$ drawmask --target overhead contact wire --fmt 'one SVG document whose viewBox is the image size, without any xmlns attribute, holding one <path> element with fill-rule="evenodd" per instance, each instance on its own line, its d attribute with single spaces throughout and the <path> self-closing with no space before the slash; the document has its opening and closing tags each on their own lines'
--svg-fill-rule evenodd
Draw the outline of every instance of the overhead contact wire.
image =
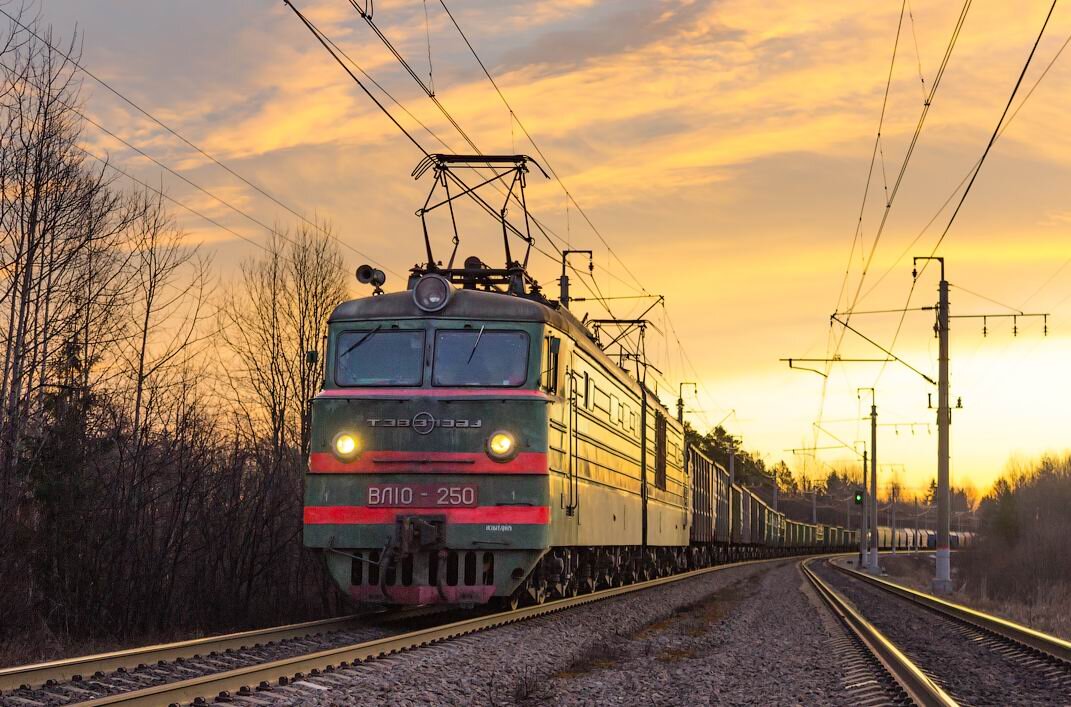
<svg viewBox="0 0 1071 707">
<path fill-rule="evenodd" d="M 994 144 L 999 137 L 1014 100 L 1023 81 L 1057 4 L 1058 0 L 1053 0 L 1044 21 L 1010 94 L 998 121 L 948 222 L 930 252 L 930 259 L 934 256 L 950 230 L 964 203 Z M 894 347 L 901 332 L 905 316 L 902 316 L 893 337 L 890 349 Z M 910 306 L 910 301 L 915 289 L 916 276 L 909 291 L 905 308 Z M 920 273 L 925 271 L 926 266 L 932 261 L 928 260 L 923 263 Z M 884 363 L 878 377 L 884 372 Z"/>
<path fill-rule="evenodd" d="M 334 240 L 344 247 L 361 256 L 370 260 L 390 272 L 397 275 L 395 271 L 386 266 L 342 240 L 319 224 L 298 211 L 187 138 L 177 130 L 168 125 L 93 72 L 68 53 L 57 47 L 40 34 L 0 7 L 0 13 L 22 29 L 61 55 L 84 74 L 139 113 L 189 147 L 270 201 L 294 216 L 313 229 Z"/>
</svg>

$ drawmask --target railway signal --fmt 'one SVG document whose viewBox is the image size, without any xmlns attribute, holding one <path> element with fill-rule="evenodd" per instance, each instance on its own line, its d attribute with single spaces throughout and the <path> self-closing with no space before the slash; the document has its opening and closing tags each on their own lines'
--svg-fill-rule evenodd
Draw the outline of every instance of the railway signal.
<svg viewBox="0 0 1071 707">
<path fill-rule="evenodd" d="M 862 505 L 864 498 L 864 493 L 860 490 L 856 490 L 854 494 L 854 503 L 857 505 Z"/>
</svg>

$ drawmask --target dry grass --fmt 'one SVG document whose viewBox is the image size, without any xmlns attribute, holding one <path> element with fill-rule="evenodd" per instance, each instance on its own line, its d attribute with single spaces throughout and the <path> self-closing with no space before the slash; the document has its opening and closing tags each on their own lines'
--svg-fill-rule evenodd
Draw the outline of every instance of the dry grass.
<svg viewBox="0 0 1071 707">
<path fill-rule="evenodd" d="M 913 553 L 901 554 L 894 555 L 881 555 L 881 565 L 883 569 L 890 577 L 912 588 L 929 592 L 934 574 L 934 557 L 933 553 L 917 555 Z"/>
<path fill-rule="evenodd" d="M 1071 640 L 1071 588 L 1064 584 L 1051 585 L 1038 591 L 1032 600 L 998 599 L 987 596 L 956 570 L 954 560 L 954 585 L 958 588 L 948 599 L 955 602 L 1067 640 Z M 919 555 L 906 554 L 894 556 L 882 556 L 882 566 L 891 579 L 921 591 L 929 592 L 934 572 L 934 556 L 930 554 Z"/>
<path fill-rule="evenodd" d="M 658 661 L 670 663 L 688 659 L 695 657 L 695 652 L 690 649 L 669 649 L 661 652 L 656 658 Z"/>
<path fill-rule="evenodd" d="M 613 642 L 603 642 L 590 646 L 564 670 L 554 674 L 555 678 L 575 678 L 599 670 L 610 668 L 617 664 L 625 654 L 625 641 L 644 641 L 654 635 L 676 629 L 692 637 L 697 637 L 707 634 L 711 625 L 720 621 L 733 611 L 734 607 L 756 591 L 761 576 L 756 575 L 734 583 L 696 602 L 678 608 L 670 616 L 647 625 L 631 634 L 621 636 Z M 676 662 L 695 657 L 692 649 L 664 649 L 652 658 L 664 662 Z M 653 643 L 646 641 L 646 649 L 650 655 Z"/>
<path fill-rule="evenodd" d="M 601 642 L 588 646 L 567 668 L 554 674 L 553 678 L 564 679 L 576 678 L 595 671 L 613 667 L 622 654 L 621 648 L 613 643 Z"/>
</svg>

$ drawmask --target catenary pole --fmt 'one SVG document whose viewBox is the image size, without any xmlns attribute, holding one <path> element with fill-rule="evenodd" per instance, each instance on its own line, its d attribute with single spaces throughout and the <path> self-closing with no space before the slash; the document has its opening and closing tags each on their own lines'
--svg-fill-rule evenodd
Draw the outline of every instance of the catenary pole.
<svg viewBox="0 0 1071 707">
<path fill-rule="evenodd" d="M 938 425 L 938 463 L 936 569 L 933 590 L 939 593 L 946 593 L 951 590 L 949 533 L 950 527 L 950 480 L 949 476 L 951 411 L 949 403 L 949 285 L 946 279 L 943 258 L 938 258 L 940 269 L 938 316 L 939 360 L 937 427 Z"/>
<path fill-rule="evenodd" d="M 870 450 L 871 456 L 870 461 L 871 465 L 870 488 L 870 511 L 871 515 L 870 536 L 870 567 L 875 571 L 879 568 L 878 553 L 878 524 L 877 501 L 877 416 L 876 393 L 872 388 L 871 425 L 871 445 Z"/>
<path fill-rule="evenodd" d="M 863 470 L 863 480 L 862 487 L 863 503 L 861 507 L 859 541 L 860 567 L 864 568 L 869 566 L 869 556 L 866 548 L 867 538 L 867 534 L 866 530 L 868 525 L 866 507 L 868 493 L 866 489 L 867 479 L 867 470 L 868 450 L 864 449 L 862 466 Z"/>
</svg>

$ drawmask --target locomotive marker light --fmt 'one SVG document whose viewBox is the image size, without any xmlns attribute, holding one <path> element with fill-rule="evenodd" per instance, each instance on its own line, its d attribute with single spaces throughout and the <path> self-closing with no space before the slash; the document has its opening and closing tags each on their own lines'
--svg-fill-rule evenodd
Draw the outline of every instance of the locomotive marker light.
<svg viewBox="0 0 1071 707">
<path fill-rule="evenodd" d="M 494 460 L 504 462 L 513 458 L 516 453 L 516 444 L 513 435 L 508 432 L 502 431 L 498 431 L 489 436 L 487 447 L 488 453 Z"/>
<path fill-rule="evenodd" d="M 426 312 L 436 312 L 444 308 L 452 295 L 453 288 L 444 277 L 433 274 L 428 274 L 421 277 L 413 289 L 413 299 L 418 308 Z"/>
<path fill-rule="evenodd" d="M 336 456 L 342 461 L 351 461 L 357 456 L 360 450 L 357 438 L 353 435 L 349 433 L 340 433 L 335 438 L 332 445 L 332 448 Z"/>
</svg>

